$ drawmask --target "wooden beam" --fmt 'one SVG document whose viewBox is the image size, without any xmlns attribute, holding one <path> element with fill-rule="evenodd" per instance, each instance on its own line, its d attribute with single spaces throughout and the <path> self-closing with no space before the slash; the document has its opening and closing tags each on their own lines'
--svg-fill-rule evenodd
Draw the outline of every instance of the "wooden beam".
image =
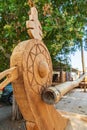
<svg viewBox="0 0 87 130">
<path fill-rule="evenodd" d="M 15 80 L 18 78 L 18 71 L 17 71 L 17 67 L 13 67 L 0 73 L 0 81 L 1 79 L 5 78 L 5 80 L 0 83 L 0 89 L 2 90 L 6 85 Z M 6 77 L 6 78 L 5 78 Z"/>
<path fill-rule="evenodd" d="M 71 90 L 75 88 L 76 87 L 78 87 L 80 82 L 84 80 L 83 79 L 87 76 L 87 73 L 86 73 L 83 75 L 78 79 L 74 81 L 70 81 L 63 83 L 59 85 L 57 85 L 54 87 L 49 87 L 47 88 L 43 91 L 41 96 L 42 96 L 43 101 L 47 103 L 48 104 L 54 104 L 58 102 L 61 98 L 61 97 Z"/>
</svg>

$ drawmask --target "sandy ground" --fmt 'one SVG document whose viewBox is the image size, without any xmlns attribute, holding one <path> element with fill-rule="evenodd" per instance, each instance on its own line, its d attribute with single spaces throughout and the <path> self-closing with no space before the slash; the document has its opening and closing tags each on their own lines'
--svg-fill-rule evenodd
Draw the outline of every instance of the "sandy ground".
<svg viewBox="0 0 87 130">
<path fill-rule="evenodd" d="M 71 112 L 74 112 L 75 113 L 87 115 L 87 93 L 84 93 L 83 90 L 79 89 L 75 89 L 77 90 L 73 90 L 66 95 L 62 97 L 63 98 L 59 101 L 60 102 L 56 104 L 56 108 L 60 110 Z M 24 120 L 18 121 L 12 121 L 11 116 L 11 106 L 6 104 L 0 103 L 0 130 L 26 130 L 25 125 L 25 124 Z"/>
<path fill-rule="evenodd" d="M 77 89 L 73 90 L 66 95 L 62 97 L 61 101 L 58 101 L 60 102 L 56 104 L 56 108 L 60 110 L 63 110 L 69 112 L 74 112 L 75 113 L 87 115 L 87 92 L 85 92 L 81 89 Z"/>
</svg>

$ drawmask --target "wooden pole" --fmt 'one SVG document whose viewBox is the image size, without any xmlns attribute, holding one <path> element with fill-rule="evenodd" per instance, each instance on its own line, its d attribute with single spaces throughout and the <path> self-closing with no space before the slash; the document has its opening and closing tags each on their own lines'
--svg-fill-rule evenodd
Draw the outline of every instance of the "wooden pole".
<svg viewBox="0 0 87 130">
<path fill-rule="evenodd" d="M 85 72 L 85 65 L 84 56 L 84 52 L 83 43 L 81 43 L 81 55 L 82 61 L 82 65 L 83 75 Z"/>
<path fill-rule="evenodd" d="M 43 101 L 47 103 L 48 104 L 54 104 L 58 102 L 61 98 L 61 97 L 71 90 L 75 88 L 76 87 L 78 87 L 80 82 L 87 76 L 87 73 L 86 73 L 78 79 L 74 81 L 69 81 L 61 84 L 54 87 L 49 87 L 47 88 L 43 91 L 41 96 L 42 96 Z"/>
</svg>

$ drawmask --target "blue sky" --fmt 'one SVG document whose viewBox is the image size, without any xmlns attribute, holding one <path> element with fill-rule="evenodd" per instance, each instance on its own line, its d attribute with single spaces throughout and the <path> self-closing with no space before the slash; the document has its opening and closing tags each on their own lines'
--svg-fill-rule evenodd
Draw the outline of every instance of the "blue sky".
<svg viewBox="0 0 87 130">
<path fill-rule="evenodd" d="M 71 54 L 70 58 L 71 56 L 71 63 L 73 68 L 79 68 L 77 69 L 82 70 L 81 57 L 81 52 L 79 50 L 73 55 Z M 85 63 L 85 67 L 87 67 L 87 52 L 85 51 L 84 50 Z"/>
</svg>

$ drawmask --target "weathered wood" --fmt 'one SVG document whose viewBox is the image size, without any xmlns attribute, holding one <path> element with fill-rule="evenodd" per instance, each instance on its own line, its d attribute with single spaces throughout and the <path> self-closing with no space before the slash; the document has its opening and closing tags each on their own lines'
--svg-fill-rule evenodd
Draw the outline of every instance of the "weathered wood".
<svg viewBox="0 0 87 130">
<path fill-rule="evenodd" d="M 13 99 L 12 112 L 12 120 L 19 120 L 23 118 L 18 106 L 15 99 L 14 95 L 13 94 Z"/>
<path fill-rule="evenodd" d="M 42 97 L 43 101 L 44 101 L 49 104 L 54 104 L 58 102 L 64 94 L 65 94 L 76 87 L 78 87 L 80 82 L 84 80 L 83 79 L 87 76 L 87 73 L 86 73 L 78 79 L 74 81 L 70 81 L 63 83 L 59 85 L 57 85 L 54 87 L 49 87 L 45 89 L 42 93 Z"/>
</svg>

